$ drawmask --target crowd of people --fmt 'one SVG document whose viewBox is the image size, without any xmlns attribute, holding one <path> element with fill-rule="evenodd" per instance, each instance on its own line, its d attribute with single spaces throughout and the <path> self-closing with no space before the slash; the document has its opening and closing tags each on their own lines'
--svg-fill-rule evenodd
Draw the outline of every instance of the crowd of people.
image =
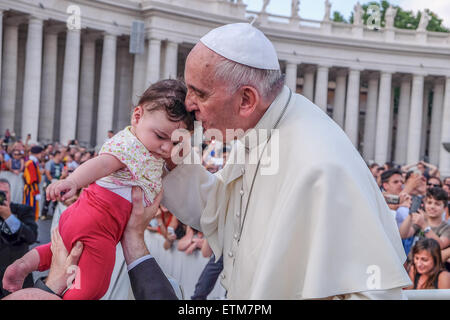
<svg viewBox="0 0 450 320">
<path fill-rule="evenodd" d="M 88 160 L 97 156 L 99 152 L 80 146 L 77 140 L 70 140 L 67 145 L 56 143 L 41 146 L 30 143 L 30 135 L 24 142 L 15 139 L 15 135 L 6 130 L 4 138 L 0 140 L 0 171 L 8 171 L 22 177 L 24 182 L 24 195 L 21 208 L 27 208 L 32 215 L 32 219 L 28 218 L 27 222 L 35 232 L 34 237 L 30 237 L 23 243 L 27 247 L 36 241 L 38 228 L 36 223 L 38 219 L 43 220 L 52 219 L 58 201 L 47 200 L 46 189 L 53 182 L 67 178 L 76 168 Z M 196 250 L 200 250 L 204 257 L 211 258 L 212 251 L 202 233 L 182 223 L 161 204 L 158 212 L 147 228 L 151 232 L 155 232 L 165 238 L 164 249 L 168 250 L 172 249 L 182 251 L 189 255 Z M 225 147 L 213 140 L 202 145 L 203 151 L 203 164 L 207 170 L 213 173 L 221 169 L 226 161 L 229 151 L 229 147 Z M 212 291 L 218 276 L 222 269 L 221 267 L 213 280 L 207 279 L 211 284 L 207 285 L 208 289 L 201 292 L 197 289 L 192 299 L 206 299 L 208 293 Z M 0 273 L 2 277 L 6 267 L 28 251 L 22 248 L 10 259 L 5 260 L 2 264 Z M 61 202 L 67 208 L 77 200 L 81 192 L 79 192 L 74 196 Z M 110 129 L 107 134 L 109 139 L 114 136 L 114 132 Z M 33 282 L 29 278 L 24 286 L 31 286 Z M 27 164 L 31 165 L 35 170 L 27 169 Z M 175 241 L 177 241 L 176 249 L 172 247 Z M 43 208 L 38 208 L 40 203 Z M 215 263 L 213 258 L 210 262 Z"/>
<path fill-rule="evenodd" d="M 442 177 L 437 167 L 421 160 L 420 162 L 403 166 L 397 166 L 392 163 L 387 163 L 381 166 L 373 162 L 369 167 L 383 194 L 397 224 L 404 248 L 408 258 L 405 267 L 414 285 L 406 289 L 450 289 L 450 235 L 449 214 L 450 204 L 449 200 L 450 194 L 450 177 Z"/>
<path fill-rule="evenodd" d="M 401 167 L 392 163 L 381 165 L 370 163 L 369 168 L 382 192 L 397 224 L 405 251 L 408 257 L 405 266 L 413 284 L 409 289 L 439 289 L 450 288 L 450 227 L 449 223 L 450 195 L 450 177 L 442 177 L 437 167 L 423 161 Z M 37 239 L 37 225 L 31 218 L 45 220 L 51 218 L 57 203 L 46 199 L 45 192 L 48 185 L 55 181 L 68 177 L 75 169 L 86 161 L 97 156 L 97 151 L 80 146 L 76 140 L 69 141 L 67 145 L 55 143 L 42 146 L 30 144 L 30 136 L 23 142 L 17 139 L 7 130 L 0 142 L 0 171 L 7 171 L 23 177 L 24 185 L 24 196 L 19 208 L 16 203 L 13 212 L 19 219 L 24 227 L 20 228 L 23 244 L 15 255 L 9 255 L 15 259 L 24 254 L 24 250 Z M 151 232 L 159 233 L 165 240 L 163 249 L 184 251 L 188 256 L 196 250 L 200 250 L 203 256 L 210 259 L 201 276 L 192 299 L 205 299 L 212 290 L 223 267 L 221 258 L 217 260 L 202 233 L 182 223 L 166 208 L 161 204 L 157 214 L 147 229 Z M 213 173 L 221 169 L 226 162 L 230 148 L 212 140 L 202 146 L 203 164 L 207 170 Z M 7 226 L 14 231 L 20 230 L 6 221 L 9 216 L 3 213 L 0 218 L 3 233 Z M 0 277 L 12 261 L 7 261 L 2 257 Z M 76 201 L 80 193 L 64 201 L 64 205 L 68 206 Z M 7 189 L 8 180 L 2 179 L 0 183 L 3 189 Z M 1 251 L 6 247 L 3 234 Z M 108 138 L 112 137 L 115 133 L 108 131 Z M 25 285 L 31 285 L 29 278 Z M 43 190 L 42 197 L 39 190 Z M 39 209 L 39 202 L 43 207 Z"/>
</svg>

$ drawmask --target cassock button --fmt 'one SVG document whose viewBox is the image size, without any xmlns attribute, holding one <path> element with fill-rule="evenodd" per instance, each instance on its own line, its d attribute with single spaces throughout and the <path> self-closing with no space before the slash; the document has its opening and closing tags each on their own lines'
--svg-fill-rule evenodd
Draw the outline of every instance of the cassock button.
<svg viewBox="0 0 450 320">
<path fill-rule="evenodd" d="M 233 257 L 233 253 L 230 251 L 229 250 L 228 255 L 231 259 Z"/>
<path fill-rule="evenodd" d="M 241 168 L 241 173 L 244 174 L 245 172 L 245 168 Z"/>
<path fill-rule="evenodd" d="M 240 211 L 237 211 L 236 213 L 236 217 L 240 217 Z"/>
<path fill-rule="evenodd" d="M 225 279 L 225 274 L 223 273 L 221 273 L 220 277 L 222 278 L 220 279 Z"/>
<path fill-rule="evenodd" d="M 238 239 L 238 235 L 236 232 L 233 237 L 234 237 L 235 241 L 236 240 Z"/>
<path fill-rule="evenodd" d="M 244 194 L 244 190 L 242 189 L 241 188 L 240 192 L 241 198 Z"/>
</svg>

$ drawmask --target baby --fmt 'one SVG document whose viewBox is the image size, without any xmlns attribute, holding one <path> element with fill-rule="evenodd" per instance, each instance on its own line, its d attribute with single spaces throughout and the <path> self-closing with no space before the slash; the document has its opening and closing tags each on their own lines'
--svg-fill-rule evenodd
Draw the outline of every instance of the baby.
<svg viewBox="0 0 450 320">
<path fill-rule="evenodd" d="M 179 80 L 164 80 L 150 86 L 144 93 L 132 115 L 131 125 L 125 128 L 103 144 L 98 157 L 89 160 L 76 169 L 67 179 L 51 184 L 47 189 L 47 198 L 53 200 L 64 200 L 73 196 L 79 188 L 89 185 L 81 194 L 78 200 L 62 214 L 59 224 L 59 230 L 66 247 L 69 252 L 77 241 L 81 241 L 84 247 L 78 266 L 77 283 L 64 293 L 63 299 L 74 300 L 100 299 L 107 291 L 115 262 L 116 246 L 120 240 L 131 213 L 132 206 L 131 189 L 133 185 L 143 188 L 145 206 L 150 205 L 161 190 L 162 184 L 161 178 L 164 158 L 169 158 L 174 144 L 171 138 L 172 132 L 177 129 L 193 130 L 193 116 L 185 110 L 184 100 L 186 95 L 186 86 Z M 49 243 L 35 248 L 7 268 L 16 274 L 16 278 L 9 277 L 6 270 L 3 285 L 6 290 L 15 291 L 22 288 L 22 282 L 18 281 L 17 274 L 26 275 L 35 270 L 43 271 L 50 268 L 52 254 Z"/>
</svg>

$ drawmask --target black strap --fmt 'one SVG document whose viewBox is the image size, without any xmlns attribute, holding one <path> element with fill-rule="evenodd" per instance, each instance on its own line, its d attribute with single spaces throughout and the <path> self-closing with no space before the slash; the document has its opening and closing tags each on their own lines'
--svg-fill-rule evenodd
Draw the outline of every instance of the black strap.
<svg viewBox="0 0 450 320">
<path fill-rule="evenodd" d="M 437 289 L 438 289 L 438 285 L 439 277 L 440 273 L 444 270 L 440 270 L 437 275 L 434 282 L 434 288 Z"/>
<path fill-rule="evenodd" d="M 420 274 L 416 271 L 414 278 L 414 288 L 412 289 L 417 289 L 418 282 L 420 278 Z"/>
<path fill-rule="evenodd" d="M 47 277 L 42 277 L 37 279 L 33 287 L 36 288 L 40 289 L 47 292 L 58 296 L 62 298 L 63 297 L 57 294 L 46 285 L 43 280 Z"/>
</svg>

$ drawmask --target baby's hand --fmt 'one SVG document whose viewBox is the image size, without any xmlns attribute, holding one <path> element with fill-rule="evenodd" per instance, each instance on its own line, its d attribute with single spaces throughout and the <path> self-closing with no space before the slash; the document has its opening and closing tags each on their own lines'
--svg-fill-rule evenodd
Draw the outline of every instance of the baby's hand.
<svg viewBox="0 0 450 320">
<path fill-rule="evenodd" d="M 69 198 L 75 195 L 78 189 L 77 185 L 73 180 L 69 179 L 64 179 L 66 180 L 61 180 L 53 183 L 48 186 L 46 190 L 46 196 L 47 200 L 58 201 L 64 201 Z"/>
</svg>

